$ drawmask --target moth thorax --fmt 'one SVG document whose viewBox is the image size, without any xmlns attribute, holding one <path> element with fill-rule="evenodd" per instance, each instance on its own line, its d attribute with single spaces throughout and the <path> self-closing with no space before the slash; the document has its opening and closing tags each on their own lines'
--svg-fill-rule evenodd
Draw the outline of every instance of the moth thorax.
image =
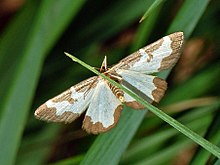
<svg viewBox="0 0 220 165">
<path fill-rule="evenodd" d="M 115 86 L 110 83 L 108 83 L 108 85 L 115 96 L 120 99 L 120 101 L 124 102 L 122 101 L 124 101 L 123 95 L 124 97 L 124 92 L 119 88 Z"/>
</svg>

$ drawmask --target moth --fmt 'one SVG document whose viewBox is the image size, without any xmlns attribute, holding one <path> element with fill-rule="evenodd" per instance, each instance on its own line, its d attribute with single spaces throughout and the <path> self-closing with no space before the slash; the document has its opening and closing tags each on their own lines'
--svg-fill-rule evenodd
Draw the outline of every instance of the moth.
<svg viewBox="0 0 220 165">
<path fill-rule="evenodd" d="M 71 123 L 83 113 L 86 111 L 82 128 L 89 133 L 96 134 L 108 131 L 116 125 L 120 117 L 123 105 L 124 104 L 135 109 L 143 109 L 144 107 L 140 104 L 137 101 L 117 87 L 111 84 L 106 80 L 99 76 L 93 76 L 73 86 L 69 89 L 57 96 L 49 100 L 39 107 L 35 112 L 35 117 L 39 119 L 51 122 L 58 122 Z M 155 102 L 158 103 L 164 95 L 167 88 L 167 84 L 166 81 L 158 77 L 151 75 L 153 73 L 172 68 L 176 63 L 180 57 L 181 49 L 183 46 L 183 32 L 176 32 L 167 36 L 166 36 L 147 46 L 142 48 L 123 59 L 117 64 L 110 68 L 107 65 L 107 58 L 105 57 L 100 69 L 100 72 L 129 89 L 137 93 L 151 103 Z"/>
</svg>

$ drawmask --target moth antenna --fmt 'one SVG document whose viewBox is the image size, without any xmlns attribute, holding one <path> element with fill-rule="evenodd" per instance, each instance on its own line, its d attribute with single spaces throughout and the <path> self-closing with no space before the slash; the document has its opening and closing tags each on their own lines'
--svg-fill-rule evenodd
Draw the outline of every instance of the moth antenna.
<svg viewBox="0 0 220 165">
<path fill-rule="evenodd" d="M 101 66 L 100 71 L 102 73 L 106 71 L 107 71 L 108 67 L 107 69 L 107 56 L 105 56 Z"/>
</svg>

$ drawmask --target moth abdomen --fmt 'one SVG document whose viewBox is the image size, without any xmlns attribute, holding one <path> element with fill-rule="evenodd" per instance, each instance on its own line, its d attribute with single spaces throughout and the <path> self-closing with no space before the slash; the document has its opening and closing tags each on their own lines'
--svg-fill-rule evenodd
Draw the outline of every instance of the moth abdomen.
<svg viewBox="0 0 220 165">
<path fill-rule="evenodd" d="M 109 88 L 110 88 L 114 95 L 122 101 L 123 101 L 124 92 L 119 88 L 115 86 L 110 83 L 108 83 Z"/>
</svg>

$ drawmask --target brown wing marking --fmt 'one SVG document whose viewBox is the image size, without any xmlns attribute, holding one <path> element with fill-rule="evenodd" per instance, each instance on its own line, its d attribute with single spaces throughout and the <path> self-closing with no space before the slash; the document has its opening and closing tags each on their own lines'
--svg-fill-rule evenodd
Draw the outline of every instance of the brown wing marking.
<svg viewBox="0 0 220 165">
<path fill-rule="evenodd" d="M 38 119 L 50 122 L 61 122 L 70 123 L 80 116 L 80 115 L 81 114 L 70 112 L 71 111 L 65 112 L 61 115 L 56 115 L 56 108 L 48 108 L 46 104 L 44 104 L 40 106 L 35 112 L 35 117 Z"/>
<path fill-rule="evenodd" d="M 83 124 L 82 128 L 88 132 L 88 133 L 97 134 L 101 133 L 106 132 L 114 127 L 117 123 L 120 117 L 120 116 L 122 109 L 122 105 L 120 105 L 115 109 L 114 116 L 114 123 L 108 127 L 107 128 L 103 126 L 104 125 L 100 122 L 93 123 L 90 116 L 85 116 L 83 123 Z"/>
<path fill-rule="evenodd" d="M 172 41 L 171 45 L 172 53 L 168 56 L 162 59 L 161 65 L 159 69 L 158 69 L 159 71 L 167 69 L 174 66 L 178 60 L 180 56 L 183 43 L 184 39 L 184 37 L 183 32 L 177 32 L 175 33 L 174 33 L 168 36 L 171 40 Z"/>
<path fill-rule="evenodd" d="M 62 122 L 69 123 L 73 121 L 80 116 L 83 111 L 79 113 L 74 113 L 74 109 L 68 109 L 68 111 L 64 111 L 69 107 L 67 106 L 73 106 L 75 104 L 77 104 L 77 98 L 73 98 L 71 97 L 72 95 L 73 94 L 71 89 L 74 88 L 72 89 L 76 92 L 85 92 L 89 89 L 87 88 L 93 88 L 96 86 L 97 82 L 94 83 L 94 81 L 97 81 L 97 76 L 94 76 L 79 83 L 75 85 L 69 89 L 57 96 L 49 100 L 39 107 L 35 112 L 35 117 L 38 119 L 47 121 L 52 122 Z M 62 107 L 61 106 L 63 113 L 59 115 L 57 115 L 58 108 L 57 110 L 55 107 L 48 107 L 47 102 L 53 103 L 55 104 L 64 102 L 67 101 L 68 101 L 69 104 Z M 92 87 L 91 85 L 92 83 Z"/>
<path fill-rule="evenodd" d="M 166 81 L 163 80 L 163 79 L 156 77 L 155 77 L 153 81 L 154 85 L 155 85 L 156 89 L 152 91 L 152 96 L 153 94 L 154 99 L 153 101 L 158 103 L 164 95 L 167 88 L 167 84 Z"/>
</svg>

